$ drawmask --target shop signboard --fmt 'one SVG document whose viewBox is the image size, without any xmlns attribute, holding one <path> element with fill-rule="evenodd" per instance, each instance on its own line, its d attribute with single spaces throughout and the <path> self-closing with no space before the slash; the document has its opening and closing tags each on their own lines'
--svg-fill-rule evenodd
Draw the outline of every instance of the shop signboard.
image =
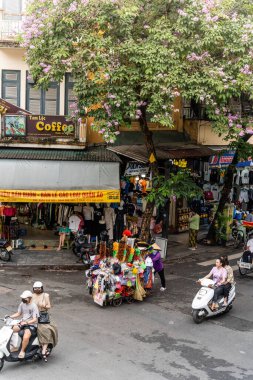
<svg viewBox="0 0 253 380">
<path fill-rule="evenodd" d="M 0 190 L 0 202 L 35 203 L 41 203 L 39 202 L 48 203 L 120 203 L 120 190 L 72 190 L 74 191 L 66 190 L 67 191 L 61 190 L 62 191 L 52 190 Z"/>
<path fill-rule="evenodd" d="M 4 126 L 5 136 L 9 137 L 16 136 L 22 136 L 20 137 L 26 136 L 26 116 L 22 115 L 5 115 L 4 120 Z"/>
<path fill-rule="evenodd" d="M 54 137 L 59 138 L 57 137 L 74 138 L 75 136 L 75 126 L 73 121 L 68 120 L 63 116 L 58 116 L 36 115 L 28 115 L 27 118 L 27 136 L 42 137 Z"/>
<path fill-rule="evenodd" d="M 148 176 L 149 172 L 149 166 L 138 162 L 129 162 L 126 167 L 124 175 L 127 176 L 139 176 L 143 175 Z"/>
<path fill-rule="evenodd" d="M 234 154 L 234 152 L 232 151 L 225 153 L 219 156 L 220 155 L 214 155 L 209 158 L 209 165 L 212 166 L 216 166 L 218 167 L 223 166 L 227 166 L 231 164 L 233 160 Z"/>
<path fill-rule="evenodd" d="M 22 114 L 27 115 L 31 114 L 30 112 L 23 109 L 1 98 L 0 99 L 0 115 L 13 114 Z"/>
</svg>

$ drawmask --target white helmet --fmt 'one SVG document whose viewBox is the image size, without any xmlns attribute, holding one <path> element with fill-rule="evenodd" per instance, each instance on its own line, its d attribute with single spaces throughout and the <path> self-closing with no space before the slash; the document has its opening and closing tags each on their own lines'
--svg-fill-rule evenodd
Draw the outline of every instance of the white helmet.
<svg viewBox="0 0 253 380">
<path fill-rule="evenodd" d="M 20 298 L 24 299 L 28 298 L 32 298 L 33 296 L 32 292 L 28 290 L 25 290 L 20 296 Z"/>
<path fill-rule="evenodd" d="M 42 288 L 43 286 L 42 282 L 38 281 L 37 281 L 33 284 L 33 288 Z"/>
</svg>

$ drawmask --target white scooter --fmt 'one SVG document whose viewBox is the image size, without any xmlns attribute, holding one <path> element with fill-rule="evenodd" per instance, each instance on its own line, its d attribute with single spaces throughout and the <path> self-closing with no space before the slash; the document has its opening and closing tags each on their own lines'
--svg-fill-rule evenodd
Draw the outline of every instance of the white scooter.
<svg viewBox="0 0 253 380">
<path fill-rule="evenodd" d="M 201 288 L 196 295 L 192 303 L 192 314 L 194 322 L 198 324 L 202 322 L 206 318 L 214 316 L 220 314 L 225 313 L 231 310 L 233 301 L 235 298 L 235 285 L 232 285 L 229 293 L 228 302 L 227 306 L 223 306 L 224 302 L 224 297 L 222 296 L 217 302 L 219 307 L 214 311 L 211 309 L 212 301 L 214 294 L 214 280 L 204 278 L 199 280 L 200 284 L 201 284 Z"/>
<path fill-rule="evenodd" d="M 9 362 L 13 362 L 42 359 L 41 350 L 37 336 L 31 337 L 28 345 L 26 350 L 26 354 L 24 359 L 19 359 L 18 357 L 21 347 L 23 332 L 15 333 L 12 328 L 13 326 L 18 324 L 20 320 L 14 320 L 9 317 L 4 318 L 0 320 L 4 321 L 5 325 L 1 328 L 0 333 L 0 371 L 2 370 L 5 361 Z M 19 350 L 15 352 L 11 352 L 11 349 L 16 346 Z"/>
</svg>

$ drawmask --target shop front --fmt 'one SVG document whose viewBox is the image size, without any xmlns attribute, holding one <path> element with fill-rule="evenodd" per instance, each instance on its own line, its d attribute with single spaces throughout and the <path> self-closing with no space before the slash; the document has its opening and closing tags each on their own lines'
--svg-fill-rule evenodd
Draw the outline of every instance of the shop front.
<svg viewBox="0 0 253 380">
<path fill-rule="evenodd" d="M 125 171 L 122 175 L 121 180 L 121 191 L 127 203 L 126 209 L 129 210 L 127 218 L 129 222 L 128 227 L 132 229 L 140 226 L 142 216 L 146 209 L 146 196 L 149 189 L 152 184 L 152 173 L 150 173 L 147 152 L 144 145 L 134 145 L 130 146 L 123 146 L 109 147 L 110 150 L 118 154 L 131 160 L 127 162 Z M 193 179 L 200 188 L 203 188 L 205 166 L 210 156 L 213 152 L 210 148 L 189 144 L 183 144 L 179 145 L 175 144 L 164 143 L 156 146 L 156 151 L 160 173 L 168 178 L 171 173 L 175 173 L 179 170 L 186 169 L 191 173 Z M 190 208 L 193 207 L 200 215 L 202 225 L 208 224 L 210 211 L 211 206 L 201 197 L 190 202 L 186 199 L 175 199 L 172 197 L 169 203 L 169 209 L 155 209 L 153 213 L 153 218 L 150 225 L 151 235 L 154 236 L 153 229 L 162 219 L 166 224 L 170 232 L 175 233 L 188 231 L 189 227 L 189 220 Z"/>
<path fill-rule="evenodd" d="M 0 185 L 0 236 L 13 240 L 21 239 L 30 241 L 30 245 L 35 245 L 34 240 L 40 240 L 39 245 L 47 245 L 44 241 L 58 240 L 57 228 L 64 222 L 68 223 L 71 216 L 78 215 L 88 226 L 89 220 L 93 219 L 94 208 L 91 204 L 102 206 L 120 202 L 119 177 L 119 169 L 120 161 L 117 156 L 109 153 L 102 148 L 94 148 L 83 151 L 68 151 L 40 149 L 13 149 L 1 148 L 0 153 L 0 170 L 1 174 Z M 89 208 L 92 214 L 89 219 Z"/>
</svg>

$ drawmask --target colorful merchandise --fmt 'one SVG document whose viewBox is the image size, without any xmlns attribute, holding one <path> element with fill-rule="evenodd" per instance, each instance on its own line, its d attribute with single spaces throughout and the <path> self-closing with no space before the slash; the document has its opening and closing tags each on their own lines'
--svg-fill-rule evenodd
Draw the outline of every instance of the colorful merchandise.
<svg viewBox="0 0 253 380">
<path fill-rule="evenodd" d="M 153 286 L 154 276 L 153 264 L 149 257 L 143 258 L 139 249 L 135 249 L 128 246 L 123 242 L 113 244 L 113 257 L 107 257 L 101 248 L 99 254 L 94 261 L 93 266 L 85 273 L 88 279 L 87 284 L 95 303 L 101 306 L 109 304 L 116 306 L 120 306 L 124 299 L 127 303 L 132 303 L 134 300 L 143 301 L 146 295 L 146 290 L 150 290 Z"/>
</svg>

